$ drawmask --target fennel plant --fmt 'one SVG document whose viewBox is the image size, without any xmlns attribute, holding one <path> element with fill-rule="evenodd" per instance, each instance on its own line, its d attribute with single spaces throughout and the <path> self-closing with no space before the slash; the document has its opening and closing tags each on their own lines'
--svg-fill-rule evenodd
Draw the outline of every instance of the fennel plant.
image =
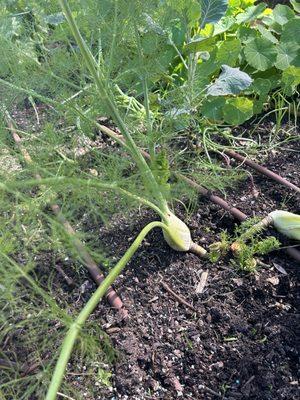
<svg viewBox="0 0 300 400">
<path fill-rule="evenodd" d="M 60 0 L 61 6 L 70 28 L 96 86 L 100 96 L 104 99 L 108 110 L 115 123 L 119 128 L 125 140 L 126 150 L 129 151 L 139 170 L 145 186 L 149 191 L 153 199 L 153 203 L 147 202 L 150 207 L 160 215 L 162 222 L 153 222 L 147 225 L 140 233 L 121 259 L 110 272 L 82 310 L 74 322 L 69 329 L 68 333 L 64 340 L 58 361 L 47 393 L 46 400 L 51 400 L 55 399 L 64 375 L 64 372 L 71 354 L 73 347 L 81 329 L 89 316 L 112 284 L 132 257 L 142 241 L 150 230 L 156 227 L 162 228 L 166 242 L 175 250 L 180 251 L 192 251 L 201 256 L 206 256 L 206 251 L 200 246 L 192 242 L 190 231 L 186 224 L 182 221 L 170 211 L 167 201 L 163 194 L 162 190 L 150 167 L 145 160 L 128 129 L 118 109 L 107 78 L 99 66 L 81 35 L 67 0 Z M 145 97 L 146 107 L 149 122 L 149 109 L 147 97 Z M 149 151 L 153 159 L 154 155 L 152 143 Z M 147 92 L 146 83 L 144 80 L 145 93 Z"/>
</svg>

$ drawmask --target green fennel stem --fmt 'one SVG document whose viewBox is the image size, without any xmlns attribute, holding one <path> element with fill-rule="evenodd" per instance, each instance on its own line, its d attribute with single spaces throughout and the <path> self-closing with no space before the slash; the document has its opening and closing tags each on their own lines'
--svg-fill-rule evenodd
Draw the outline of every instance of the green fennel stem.
<svg viewBox="0 0 300 400">
<path fill-rule="evenodd" d="M 55 184 L 56 186 L 60 184 L 70 184 L 76 186 L 81 186 L 92 187 L 103 190 L 112 190 L 131 198 L 134 200 L 151 208 L 165 221 L 166 215 L 160 208 L 150 201 L 133 193 L 121 188 L 114 184 L 110 184 L 101 182 L 95 179 L 84 179 L 67 177 L 59 176 L 61 177 L 48 178 L 34 179 L 30 179 L 23 181 L 15 181 L 8 185 L 1 184 L 1 188 L 5 190 L 11 190 L 8 188 L 13 187 L 17 188 L 20 187 L 31 187 L 37 185 L 48 185 Z"/>
<path fill-rule="evenodd" d="M 143 240 L 150 231 L 154 228 L 159 227 L 165 230 L 169 230 L 165 224 L 155 221 L 144 227 L 132 244 L 121 259 L 109 273 L 102 283 L 95 292 L 79 314 L 75 321 L 71 325 L 67 334 L 63 342 L 61 350 L 50 384 L 45 400 L 55 400 L 59 389 L 63 379 L 66 367 L 71 355 L 74 345 L 82 327 L 88 318 L 105 294 L 107 290 L 114 282 L 135 253 Z"/>
<path fill-rule="evenodd" d="M 146 113 L 147 138 L 149 143 L 148 145 L 151 162 L 154 163 L 155 159 L 155 144 L 153 140 L 152 133 L 153 135 L 152 129 L 152 125 L 150 109 L 149 96 L 147 80 L 146 72 L 142 70 L 142 82 L 144 97 L 144 105 Z M 138 30 L 135 19 L 133 22 L 136 39 L 138 51 L 140 65 L 142 66 L 143 64 L 143 53 L 139 34 Z"/>
<path fill-rule="evenodd" d="M 111 95 L 110 95 L 107 83 L 101 71 L 95 66 L 97 65 L 92 54 L 81 35 L 74 19 L 67 0 L 59 0 L 62 9 L 64 13 L 70 28 L 90 72 L 102 97 L 106 103 L 115 122 L 120 129 L 125 139 L 127 145 L 142 175 L 145 184 L 149 189 L 154 197 L 157 201 L 159 206 L 163 212 L 168 212 L 168 208 L 166 200 L 161 192 L 158 184 L 150 168 L 143 157 L 134 141 L 125 124 Z"/>
</svg>

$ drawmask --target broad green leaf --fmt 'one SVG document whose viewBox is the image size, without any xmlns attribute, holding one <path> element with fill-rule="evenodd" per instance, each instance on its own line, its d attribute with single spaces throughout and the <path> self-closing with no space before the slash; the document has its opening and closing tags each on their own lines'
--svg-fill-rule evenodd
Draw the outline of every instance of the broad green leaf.
<svg viewBox="0 0 300 400">
<path fill-rule="evenodd" d="M 291 66 L 282 72 L 282 82 L 285 93 L 289 95 L 292 95 L 296 89 L 299 84 L 300 86 L 300 67 Z"/>
<path fill-rule="evenodd" d="M 229 6 L 232 7 L 240 7 L 241 5 L 241 1 L 239 0 L 229 0 Z"/>
<path fill-rule="evenodd" d="M 264 71 L 270 68 L 275 64 L 277 56 L 277 51 L 275 45 L 270 41 L 264 38 L 256 38 L 246 44 L 244 51 L 245 57 L 249 65 L 258 70 Z"/>
<path fill-rule="evenodd" d="M 201 10 L 200 27 L 203 28 L 207 23 L 211 23 L 215 24 L 216 23 L 225 15 L 228 5 L 228 0 L 200 0 Z"/>
<path fill-rule="evenodd" d="M 229 30 L 235 23 L 235 18 L 231 16 L 224 16 L 226 17 L 222 17 L 220 21 L 217 22 L 214 26 L 214 34 L 215 36 L 225 32 Z"/>
<path fill-rule="evenodd" d="M 195 37 L 195 38 L 184 46 L 184 51 L 188 53 L 193 53 L 203 51 L 212 51 L 215 46 L 216 38 L 212 37 L 208 38 L 202 37 Z"/>
<path fill-rule="evenodd" d="M 231 15 L 235 15 L 240 12 L 251 6 L 253 6 L 256 0 L 229 0 L 229 8 L 227 12 L 227 13 Z"/>
<path fill-rule="evenodd" d="M 217 52 L 217 59 L 221 64 L 225 64 L 230 66 L 234 66 L 235 65 L 241 50 L 241 41 L 238 39 L 234 39 L 230 40 L 227 40 L 221 43 L 221 44 Z"/>
<path fill-rule="evenodd" d="M 247 8 L 245 12 L 241 13 L 236 16 L 236 22 L 239 24 L 252 21 L 262 14 L 266 7 L 266 4 L 262 3 L 258 4 L 258 5 Z"/>
<path fill-rule="evenodd" d="M 201 15 L 201 9 L 199 4 L 198 1 L 192 0 L 192 1 L 190 0 L 190 4 L 188 5 L 187 3 L 187 16 L 189 21 L 189 25 L 192 26 L 193 26 L 195 22 L 199 20 Z"/>
<path fill-rule="evenodd" d="M 193 84 L 195 88 L 198 93 L 203 93 L 209 84 L 210 84 L 211 80 L 208 76 L 204 76 L 200 74 L 196 73 L 193 82 Z"/>
<path fill-rule="evenodd" d="M 258 99 L 254 99 L 253 102 L 253 114 L 259 114 L 263 111 L 264 105 L 267 102 L 268 98 L 267 96 L 262 96 L 264 97 L 259 97 Z"/>
<path fill-rule="evenodd" d="M 279 35 L 281 35 L 283 26 L 277 23 L 274 19 L 273 15 L 269 15 L 271 16 L 266 16 L 261 19 L 261 21 L 265 27 L 266 26 L 272 33 L 275 33 Z"/>
<path fill-rule="evenodd" d="M 244 122 L 250 118 L 253 114 L 253 102 L 247 98 L 243 97 L 238 97 L 236 98 L 230 98 L 226 100 L 226 103 L 223 108 L 224 118 L 226 123 L 234 125 L 238 125 Z"/>
<path fill-rule="evenodd" d="M 214 25 L 212 24 L 206 24 L 204 28 L 200 30 L 200 36 L 206 37 L 209 38 L 207 37 L 212 37 L 214 33 Z"/>
<path fill-rule="evenodd" d="M 248 89 L 254 90 L 253 91 L 261 96 L 266 94 L 271 90 L 271 86 L 272 86 L 270 79 L 256 78 L 251 85 L 252 86 Z"/>
<path fill-rule="evenodd" d="M 295 45 L 294 43 L 289 42 L 287 43 L 280 43 L 280 44 L 277 49 L 278 53 L 277 59 L 275 65 L 278 69 L 284 70 L 290 66 L 291 65 L 293 65 L 297 67 L 300 67 L 300 46 Z"/>
<path fill-rule="evenodd" d="M 279 24 L 280 25 L 285 25 L 287 22 L 295 17 L 295 15 L 293 11 L 290 7 L 280 4 L 277 4 L 273 11 L 273 15 L 275 22 Z"/>
<path fill-rule="evenodd" d="M 249 75 L 239 70 L 239 68 L 232 68 L 226 65 L 222 65 L 222 71 L 220 75 L 212 85 L 208 88 L 207 93 L 209 95 L 214 96 L 235 95 L 240 93 L 251 85 L 252 81 Z"/>
<path fill-rule="evenodd" d="M 257 29 L 265 39 L 269 40 L 273 43 L 277 44 L 278 43 L 278 39 L 272 34 L 270 30 L 267 29 L 263 26 L 258 24 Z"/>
<path fill-rule="evenodd" d="M 294 43 L 298 45 L 300 44 L 300 19 L 292 19 L 284 25 L 282 34 L 280 39 L 281 43 L 290 43 L 290 42 Z"/>
<path fill-rule="evenodd" d="M 295 0 L 290 0 L 290 2 L 292 5 L 294 9 L 297 13 L 300 13 L 300 2 L 299 2 Z"/>
<path fill-rule="evenodd" d="M 197 64 L 196 70 L 196 74 L 200 76 L 201 77 L 207 77 L 211 75 L 217 71 L 220 67 L 220 63 L 216 61 L 216 57 L 217 49 L 213 49 L 215 50 L 210 54 L 210 58 L 206 61 L 202 61 L 202 62 Z"/>
<path fill-rule="evenodd" d="M 176 25 L 175 22 L 178 22 L 173 20 L 171 28 L 169 30 L 169 36 L 174 44 L 179 47 L 182 47 L 185 41 L 185 30 L 180 24 Z"/>
<path fill-rule="evenodd" d="M 226 101 L 224 97 L 214 97 L 212 98 L 206 98 L 203 103 L 201 109 L 201 111 L 202 115 L 209 119 L 216 121 L 219 121 L 223 119 L 223 106 L 225 105 L 225 101 Z"/>
<path fill-rule="evenodd" d="M 240 26 L 237 31 L 237 36 L 241 41 L 242 43 L 246 43 L 254 39 L 259 37 L 257 30 L 249 27 L 241 26 Z"/>
</svg>

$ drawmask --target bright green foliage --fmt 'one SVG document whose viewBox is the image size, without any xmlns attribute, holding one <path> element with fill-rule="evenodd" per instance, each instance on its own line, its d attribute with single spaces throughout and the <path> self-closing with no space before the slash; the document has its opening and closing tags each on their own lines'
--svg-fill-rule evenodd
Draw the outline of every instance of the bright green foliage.
<svg viewBox="0 0 300 400">
<path fill-rule="evenodd" d="M 256 19 L 262 14 L 266 7 L 267 6 L 263 3 L 260 3 L 260 4 L 253 6 L 248 7 L 244 12 L 238 14 L 236 18 L 236 22 L 239 24 L 246 23 L 248 23 L 255 20 Z"/>
<path fill-rule="evenodd" d="M 73 7 L 82 32 L 90 43 L 96 57 L 103 61 L 108 73 L 123 92 L 136 98 L 142 93 L 141 75 L 145 78 L 150 91 L 159 87 L 167 88 L 161 107 L 162 111 L 186 110 L 188 115 L 200 103 L 207 104 L 205 87 L 220 75 L 222 65 L 237 67 L 255 80 L 263 77 L 261 73 L 270 71 L 278 82 L 286 69 L 292 66 L 299 68 L 299 26 L 300 20 L 297 16 L 297 11 L 287 6 L 277 5 L 274 10 L 266 9 L 264 2 L 254 6 L 254 1 L 230 1 L 228 5 L 226 0 L 156 1 L 146 2 L 140 1 L 130 4 L 124 0 L 104 1 L 100 7 L 88 0 L 83 1 L 84 7 L 76 9 L 75 2 Z M 58 75 L 67 80 L 76 68 L 81 57 L 74 47 L 66 36 L 68 29 L 58 7 L 52 4 L 50 13 L 48 2 L 39 2 L 30 16 L 31 20 L 29 29 L 20 16 L 11 18 L 11 27 L 3 27 L 2 42 L 3 60 L 0 64 L 0 69 L 8 76 L 12 72 L 20 85 L 41 90 L 56 97 L 60 91 L 62 98 L 71 95 L 70 85 L 54 78 Z M 260 112 L 263 106 L 268 100 L 268 93 L 258 99 L 255 92 L 244 91 L 238 92 L 238 85 L 236 91 L 226 96 L 250 97 L 255 104 L 251 112 L 244 113 L 244 118 L 248 119 L 256 112 Z M 217 113 L 211 112 L 204 106 L 202 115 L 211 120 L 214 113 L 218 116 L 217 120 L 232 124 L 232 118 L 226 120 L 224 110 Z M 137 26 L 140 37 L 142 52 L 142 61 L 138 53 L 133 24 L 134 20 L 139 21 Z M 76 74 L 76 79 L 72 82 L 81 87 L 85 85 L 84 68 L 80 67 Z M 294 93 L 295 86 L 281 86 L 289 96 Z M 51 69 L 51 76 L 44 77 L 40 67 Z M 272 86 L 270 90 L 279 89 L 280 83 Z M 13 38 L 14 44 L 13 48 L 7 37 Z M 175 95 L 176 101 L 173 96 L 178 89 L 181 96 Z M 240 123 L 244 122 L 240 116 L 236 120 Z M 59 41 L 64 46 L 56 46 Z M 190 116 L 185 123 L 190 124 Z M 188 69 L 184 68 L 183 59 Z M 17 63 L 13 57 L 21 61 Z M 8 57 L 10 50 L 12 58 Z M 220 99 L 219 104 L 225 103 Z M 41 79 L 37 83 L 38 75 Z"/>
<path fill-rule="evenodd" d="M 282 79 L 284 91 L 284 92 L 290 95 L 295 91 L 298 85 L 300 85 L 300 69 L 299 67 L 289 66 L 284 72 L 283 70 Z"/>
<path fill-rule="evenodd" d="M 233 235 L 231 236 L 225 231 L 222 232 L 220 242 L 213 243 L 210 247 L 210 260 L 215 261 L 221 257 L 226 255 L 231 250 L 232 259 L 231 262 L 235 267 L 244 271 L 251 272 L 256 271 L 257 263 L 255 256 L 262 256 L 267 254 L 272 251 L 276 250 L 280 247 L 280 243 L 274 236 L 263 238 L 263 233 L 260 231 L 250 229 L 260 220 L 257 218 L 246 219 L 241 225 L 236 227 Z"/>
<path fill-rule="evenodd" d="M 274 21 L 280 25 L 285 25 L 289 20 L 294 19 L 295 15 L 295 14 L 291 8 L 285 5 L 277 4 L 273 12 Z"/>
<path fill-rule="evenodd" d="M 259 38 L 249 41 L 244 49 L 245 55 L 246 60 L 250 66 L 260 71 L 264 71 L 270 68 L 274 65 L 276 60 L 277 52 L 276 48 L 272 42 L 264 38 Z"/>
<path fill-rule="evenodd" d="M 300 67 L 300 46 L 297 47 L 297 46 L 290 42 L 288 43 L 280 43 L 277 50 L 277 59 L 275 65 L 278 69 L 282 70 L 286 70 L 290 66 Z"/>
<path fill-rule="evenodd" d="M 214 121 L 223 121 L 230 124 L 242 123 L 256 113 L 260 113 L 267 102 L 272 91 L 276 89 L 282 90 L 289 95 L 293 94 L 296 90 L 295 86 L 287 88 L 282 79 L 284 71 L 292 66 L 299 67 L 299 58 L 300 34 L 298 30 L 300 20 L 290 7 L 278 5 L 274 10 L 267 9 L 265 4 L 254 5 L 252 1 L 246 2 L 235 1 L 230 3 L 226 13 L 214 24 L 208 23 L 203 25 L 200 18 L 200 27 L 188 39 L 183 47 L 183 53 L 193 57 L 193 68 L 194 74 L 188 76 L 193 76 L 193 93 L 197 93 L 197 87 L 201 94 L 193 97 L 197 99 L 201 96 L 203 107 L 199 111 L 207 118 Z M 271 77 L 269 89 L 258 96 L 256 92 L 247 87 L 239 89 L 240 76 L 236 75 L 237 86 L 235 92 L 225 94 L 229 96 L 239 96 L 243 99 L 248 99 L 244 107 L 246 112 L 239 113 L 239 117 L 231 118 L 228 105 L 236 103 L 228 99 L 226 109 L 209 109 L 208 105 L 211 104 L 226 107 L 223 100 L 218 101 L 209 99 L 206 95 L 211 95 L 214 87 L 210 85 L 206 94 L 203 89 L 208 82 L 219 76 L 222 81 L 224 74 L 220 74 L 222 65 L 233 67 L 238 67 L 242 71 L 247 73 L 254 81 L 253 88 L 256 80 L 265 79 L 265 77 Z M 237 101 L 238 109 L 241 109 L 241 101 Z M 185 104 L 177 108 L 186 109 Z M 253 102 L 252 108 L 249 101 Z M 224 92 L 219 94 L 225 96 Z"/>
<path fill-rule="evenodd" d="M 233 240 L 236 245 L 236 251 L 234 251 L 235 260 L 231 261 L 240 268 L 247 271 L 253 271 L 256 267 L 255 256 L 264 255 L 279 248 L 281 243 L 273 236 L 263 238 L 264 231 L 255 229 L 256 225 L 260 219 L 258 218 L 252 218 L 247 220 L 235 229 Z"/>
<path fill-rule="evenodd" d="M 297 46 L 299 46 L 299 41 L 300 41 L 299 37 L 300 33 L 300 20 L 299 18 L 295 18 L 290 20 L 283 26 L 283 29 L 281 37 L 281 42 L 284 43 L 293 43 Z"/>
<path fill-rule="evenodd" d="M 300 5 L 299 1 L 295 0 L 290 0 L 290 2 L 292 5 L 295 11 L 295 12 L 300 13 Z"/>
<path fill-rule="evenodd" d="M 224 119 L 230 124 L 234 125 L 238 125 L 250 118 L 253 114 L 253 102 L 249 99 L 241 97 L 236 98 L 231 98 L 227 100 L 223 110 L 224 114 Z"/>
<path fill-rule="evenodd" d="M 221 121 L 223 118 L 223 111 L 226 101 L 224 97 L 219 97 L 215 98 L 209 98 L 204 101 L 202 105 L 202 113 L 208 118 L 215 121 Z"/>
<path fill-rule="evenodd" d="M 213 84 L 207 89 L 207 94 L 211 96 L 219 96 L 234 95 L 239 94 L 250 86 L 252 82 L 252 80 L 249 75 L 241 71 L 237 68 L 232 68 L 226 65 L 222 65 L 222 72 Z"/>
<path fill-rule="evenodd" d="M 166 196 L 167 197 L 169 197 L 170 184 L 168 182 L 171 174 L 170 169 L 168 158 L 167 151 L 163 149 L 156 156 L 153 164 L 152 169 L 157 180 L 159 184 Z"/>
<path fill-rule="evenodd" d="M 222 18 L 225 13 L 227 9 L 228 1 L 226 0 L 200 0 L 201 10 L 201 21 L 200 28 L 204 27 L 207 23 L 216 23 Z"/>
<path fill-rule="evenodd" d="M 248 243 L 237 241 L 239 248 L 235 253 L 235 257 L 232 261 L 232 264 L 244 271 L 251 272 L 256 271 L 257 263 L 254 256 L 260 256 L 265 255 L 279 248 L 280 247 L 280 243 L 276 238 L 271 236 L 263 239 L 259 238 L 251 239 Z"/>
<path fill-rule="evenodd" d="M 223 42 L 218 49 L 216 57 L 217 62 L 219 62 L 226 65 L 231 67 L 235 66 L 238 60 L 238 57 L 241 51 L 241 43 L 239 39 L 235 38 L 236 39 L 228 40 Z"/>
</svg>

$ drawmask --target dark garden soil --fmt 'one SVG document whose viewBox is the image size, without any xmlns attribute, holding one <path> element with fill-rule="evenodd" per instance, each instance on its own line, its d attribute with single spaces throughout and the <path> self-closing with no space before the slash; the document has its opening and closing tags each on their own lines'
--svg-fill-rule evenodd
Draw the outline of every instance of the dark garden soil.
<svg viewBox="0 0 300 400">
<path fill-rule="evenodd" d="M 94 317 L 109 335 L 118 353 L 118 357 L 113 370 L 113 389 L 111 393 L 99 388 L 97 399 L 200 399 L 244 399 L 267 400 L 283 399 L 290 400 L 299 398 L 299 337 L 297 333 L 299 326 L 299 298 L 297 292 L 297 282 L 299 278 L 299 266 L 282 251 L 270 254 L 262 260 L 266 264 L 254 274 L 241 273 L 234 269 L 228 260 L 212 264 L 193 255 L 176 253 L 167 247 L 160 232 L 156 231 L 149 235 L 124 273 L 117 281 L 116 287 L 129 313 L 128 321 L 121 321 L 105 302 L 99 306 Z M 249 178 L 228 195 L 228 200 L 249 215 L 264 215 L 275 209 L 285 209 L 300 213 L 299 197 L 284 187 L 278 187 L 269 179 L 253 174 L 254 188 Z M 203 199 L 199 198 L 198 208 L 191 219 L 187 221 L 194 239 L 205 246 L 214 241 L 222 229 L 232 230 L 235 221 L 226 213 Z M 142 212 L 139 216 L 133 215 L 130 219 L 115 218 L 109 228 L 99 229 L 100 239 L 113 251 L 116 259 L 123 254 L 134 237 L 153 217 L 152 213 Z M 271 168 L 300 186 L 300 150 L 298 142 L 282 151 L 274 151 L 264 164 Z M 204 271 L 208 272 L 206 284 L 201 295 L 195 292 Z M 193 307 L 188 307 L 176 299 L 166 288 L 166 284 Z"/>
<path fill-rule="evenodd" d="M 112 368 L 112 389 L 104 386 L 90 388 L 84 374 L 75 377 L 69 373 L 67 380 L 83 394 L 81 398 L 90 400 L 103 399 L 141 400 L 146 399 L 210 399 L 295 400 L 299 398 L 299 295 L 297 291 L 300 269 L 298 264 L 281 251 L 272 253 L 262 259 L 264 263 L 255 274 L 240 273 L 230 263 L 229 258 L 213 264 L 194 255 L 174 252 L 165 243 L 159 229 L 148 236 L 123 274 L 117 281 L 115 287 L 122 298 L 129 315 L 125 321 L 103 301 L 93 314 L 94 323 L 98 323 L 109 336 L 117 352 L 117 359 Z M 250 177 L 228 192 L 227 200 L 250 216 L 262 216 L 276 209 L 283 209 L 300 213 L 300 197 L 288 189 L 276 185 L 272 181 L 253 172 L 253 183 Z M 141 229 L 156 217 L 152 212 L 142 211 L 123 218 L 114 217 L 108 227 L 89 226 L 117 261 Z M 184 218 L 191 229 L 193 239 L 205 247 L 216 240 L 222 229 L 233 231 L 235 221 L 227 212 L 199 197 L 197 208 L 189 219 Z M 263 164 L 300 186 L 300 141 L 271 152 Z M 90 283 L 81 298 L 84 304 L 96 287 L 86 274 L 79 286 L 87 279 Z M 208 273 L 207 280 L 202 293 L 197 293 L 197 288 L 204 271 Z M 70 301 L 78 299 L 78 289 L 65 288 Z M 187 302 L 189 307 L 176 299 L 167 287 Z M 80 374 L 75 359 L 69 369 Z M 186 217 L 183 209 L 177 209 L 177 214 Z"/>
</svg>

